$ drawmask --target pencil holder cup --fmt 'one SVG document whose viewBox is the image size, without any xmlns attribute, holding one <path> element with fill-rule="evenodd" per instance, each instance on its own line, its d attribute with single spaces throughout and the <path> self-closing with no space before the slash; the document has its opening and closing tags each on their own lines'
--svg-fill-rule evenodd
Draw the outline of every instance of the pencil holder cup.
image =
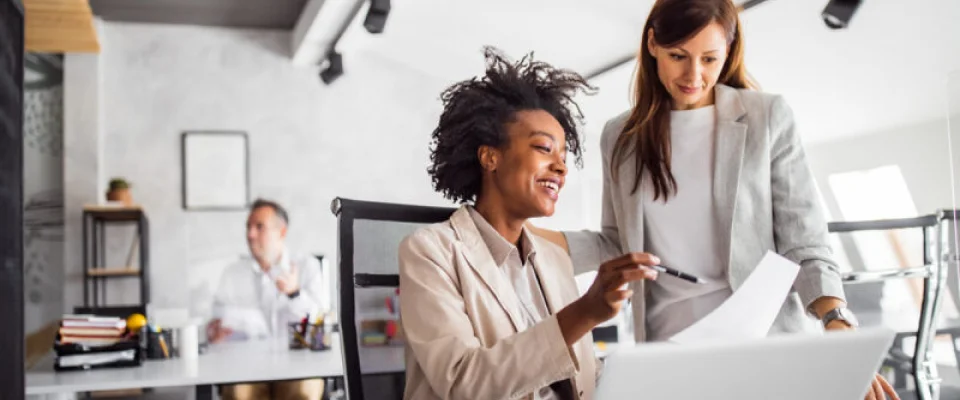
<svg viewBox="0 0 960 400">
<path fill-rule="evenodd" d="M 288 340 L 290 349 L 309 349 L 315 351 L 325 350 L 329 348 L 329 332 L 326 332 L 323 324 L 288 323 Z"/>
<path fill-rule="evenodd" d="M 144 333 L 146 338 L 146 359 L 160 359 L 171 358 L 175 356 L 174 338 L 171 331 L 163 330 L 165 331 L 158 332 L 146 329 Z"/>
</svg>

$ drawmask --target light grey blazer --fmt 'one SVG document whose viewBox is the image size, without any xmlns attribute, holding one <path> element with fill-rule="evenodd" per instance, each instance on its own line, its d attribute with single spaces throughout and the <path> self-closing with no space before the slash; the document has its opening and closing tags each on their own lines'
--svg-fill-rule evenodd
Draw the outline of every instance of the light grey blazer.
<svg viewBox="0 0 960 400">
<path fill-rule="evenodd" d="M 822 296 L 832 296 L 844 299 L 842 283 L 828 243 L 827 225 L 820 205 L 818 192 L 796 129 L 792 112 L 782 97 L 718 84 L 715 88 L 715 102 L 717 110 L 717 127 L 714 152 L 713 203 L 722 246 L 726 251 L 728 278 L 732 290 L 736 291 L 751 273 L 766 252 L 770 249 L 802 266 L 797 279 L 770 333 L 815 331 L 823 328 L 806 310 L 813 301 Z M 635 163 L 631 157 L 619 165 L 618 180 L 613 179 L 609 170 L 613 149 L 629 115 L 625 113 L 607 122 L 601 137 L 603 176 L 601 232 L 565 232 L 576 273 L 598 269 L 599 264 L 623 253 L 644 251 L 644 214 L 642 196 L 649 196 L 641 184 L 636 194 L 631 194 L 635 177 Z M 642 281 L 634 284 L 633 310 L 636 341 L 645 341 L 645 294 Z"/>
</svg>

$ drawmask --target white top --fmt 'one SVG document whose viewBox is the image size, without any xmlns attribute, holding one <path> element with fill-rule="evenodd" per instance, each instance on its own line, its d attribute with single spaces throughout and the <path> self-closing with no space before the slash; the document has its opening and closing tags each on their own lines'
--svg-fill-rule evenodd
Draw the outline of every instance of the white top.
<svg viewBox="0 0 960 400">
<path fill-rule="evenodd" d="M 225 269 L 219 283 L 213 306 L 213 317 L 221 319 L 223 325 L 234 330 L 234 335 L 229 339 L 260 338 L 277 334 L 285 335 L 287 323 L 298 322 L 309 315 L 311 319 L 319 314 L 329 311 L 329 294 L 325 285 L 319 261 L 313 257 L 291 257 L 285 249 L 278 264 L 271 267 L 270 274 L 266 274 L 255 260 L 245 256 Z M 277 289 L 275 279 L 281 272 L 289 274 L 293 269 L 296 265 L 299 280 L 300 292 L 298 296 L 291 299 Z"/>
<path fill-rule="evenodd" d="M 672 111 L 670 115 L 672 170 L 678 189 L 665 203 L 662 198 L 654 201 L 652 186 L 645 180 L 643 203 L 645 230 L 645 249 L 660 258 L 664 265 L 708 280 L 708 284 L 695 284 L 663 274 L 649 285 L 647 313 L 648 341 L 664 341 L 711 312 L 732 294 L 726 275 L 726 262 L 722 256 L 721 245 L 715 234 L 717 223 L 712 199 L 714 164 L 714 140 L 716 132 L 716 106 L 709 106 L 692 110 Z"/>
<path fill-rule="evenodd" d="M 532 259 L 536 253 L 533 242 L 524 228 L 521 233 L 521 243 L 524 255 L 520 255 L 520 250 L 501 236 L 491 224 L 478 212 L 472 207 L 468 207 L 471 216 L 484 242 L 488 248 L 494 260 L 511 283 L 520 301 L 520 309 L 524 324 L 518 330 L 523 331 L 537 324 L 550 314 L 538 279 L 532 264 Z M 560 396 L 549 386 L 545 386 L 533 395 L 535 400 L 558 400 Z"/>
</svg>

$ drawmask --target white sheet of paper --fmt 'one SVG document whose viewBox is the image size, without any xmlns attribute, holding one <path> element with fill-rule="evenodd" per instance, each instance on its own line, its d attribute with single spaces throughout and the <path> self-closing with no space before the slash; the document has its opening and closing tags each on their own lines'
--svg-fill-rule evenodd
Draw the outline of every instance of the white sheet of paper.
<svg viewBox="0 0 960 400">
<path fill-rule="evenodd" d="M 260 339 L 269 336 L 270 332 L 266 319 L 261 310 L 251 307 L 242 307 L 232 306 L 228 307 L 223 307 L 220 313 L 221 325 L 234 331 L 228 340 Z"/>
<path fill-rule="evenodd" d="M 738 290 L 714 311 L 670 339 L 673 343 L 693 343 L 753 339 L 766 337 L 782 306 L 799 272 L 799 265 L 769 250 L 756 268 Z"/>
</svg>

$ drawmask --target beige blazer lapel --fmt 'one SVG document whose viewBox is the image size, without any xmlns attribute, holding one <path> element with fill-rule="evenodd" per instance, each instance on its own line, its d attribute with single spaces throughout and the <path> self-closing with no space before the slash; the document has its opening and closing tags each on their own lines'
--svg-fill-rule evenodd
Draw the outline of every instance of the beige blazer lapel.
<svg viewBox="0 0 960 400">
<path fill-rule="evenodd" d="M 732 238 L 737 237 L 734 231 L 737 227 L 733 226 L 733 219 L 736 209 L 748 126 L 741 119 L 747 113 L 736 89 L 723 85 L 717 85 L 715 102 L 717 110 L 717 130 L 715 138 L 714 157 L 713 201 L 718 224 L 717 238 L 721 238 L 727 264 L 732 266 Z M 728 278 L 734 291 L 739 283 L 743 282 L 750 271 L 741 271 L 730 267 Z"/>
<path fill-rule="evenodd" d="M 540 283 L 540 287 L 546 301 L 549 313 L 555 314 L 568 304 L 577 298 L 579 294 L 575 281 L 570 279 L 573 273 L 573 268 L 569 261 L 553 257 L 549 251 L 538 251 L 546 245 L 536 235 L 530 235 L 537 254 L 533 257 L 533 266 Z M 591 343 L 586 350 L 582 339 L 571 347 L 582 368 L 585 363 L 592 364 L 592 360 L 587 359 L 593 357 Z M 584 383 L 575 377 L 569 381 L 569 387 L 562 383 L 559 387 L 555 386 L 554 389 L 559 391 L 561 398 L 573 399 L 578 397 L 573 395 Z"/>
<path fill-rule="evenodd" d="M 462 207 L 451 216 L 450 222 L 460 242 L 458 245 L 462 246 L 462 253 L 470 266 L 481 278 L 491 291 L 509 317 L 515 332 L 521 332 L 520 327 L 524 326 L 518 306 L 520 303 L 514 288 L 493 259 L 477 228 L 465 207 Z"/>
<path fill-rule="evenodd" d="M 577 294 L 576 289 L 568 287 L 568 281 L 561 278 L 567 274 L 564 274 L 560 270 L 561 266 L 560 261 L 538 251 L 534 259 L 533 266 L 540 282 L 540 286 L 546 300 L 549 313 L 554 314 L 567 305 L 566 296 L 573 296 Z M 535 243 L 534 247 L 540 247 L 540 243 L 536 243 L 539 239 L 535 236 L 531 235 Z M 569 293 L 574 290 L 573 295 Z"/>
</svg>

